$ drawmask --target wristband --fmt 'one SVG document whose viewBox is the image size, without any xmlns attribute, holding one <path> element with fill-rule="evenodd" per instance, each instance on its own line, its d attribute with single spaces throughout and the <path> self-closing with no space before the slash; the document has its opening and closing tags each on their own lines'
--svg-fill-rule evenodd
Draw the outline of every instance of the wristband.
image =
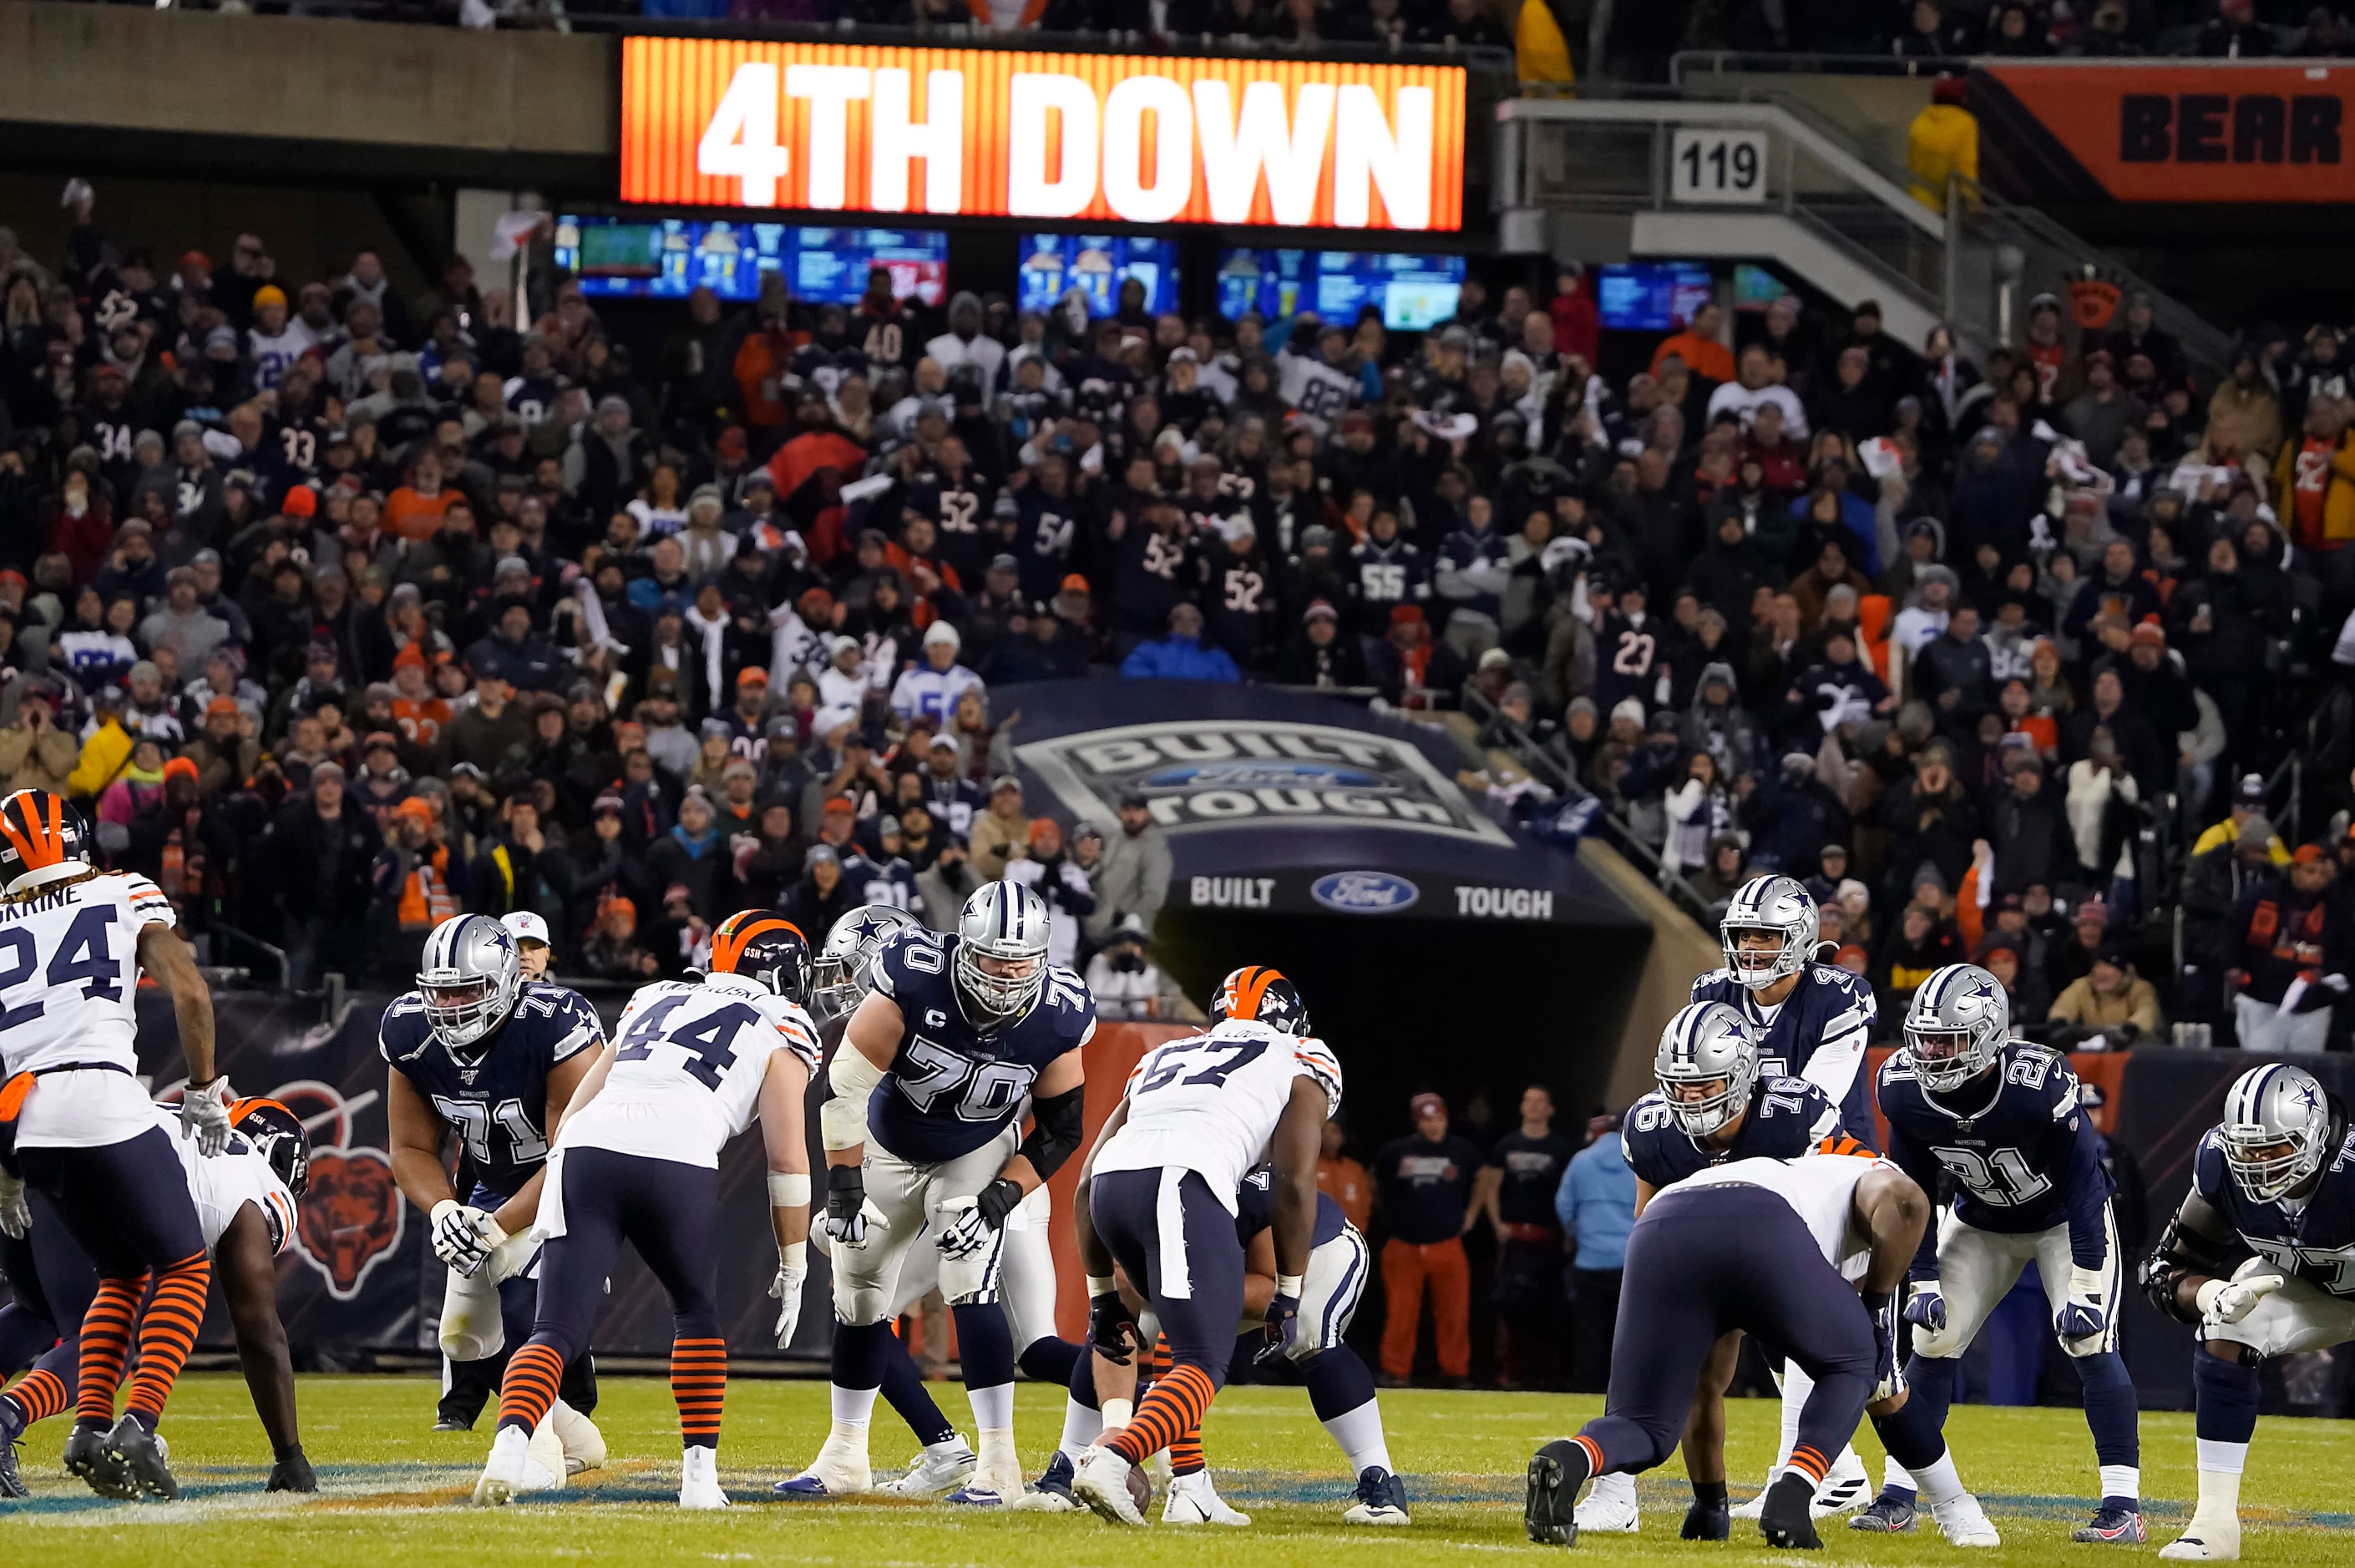
<svg viewBox="0 0 2355 1568">
<path fill-rule="evenodd" d="M 781 1265 L 783 1268 L 796 1272 L 805 1271 L 806 1267 L 806 1242 L 794 1242 L 784 1244 L 780 1251 Z"/>
<path fill-rule="evenodd" d="M 1117 1290 L 1114 1277 L 1089 1276 L 1086 1282 L 1089 1295 L 1093 1298 L 1113 1294 Z"/>
<path fill-rule="evenodd" d="M 1276 1294 L 1298 1298 L 1303 1293 L 1304 1276 L 1285 1275 L 1279 1273 L 1275 1277 L 1274 1287 Z"/>
<path fill-rule="evenodd" d="M 429 1224 L 437 1227 L 444 1214 L 462 1206 L 455 1198 L 446 1198 L 436 1202 L 429 1212 Z"/>
<path fill-rule="evenodd" d="M 807 1173 L 770 1171 L 767 1177 L 767 1190 L 771 1206 L 776 1208 L 808 1207 L 811 1196 L 811 1180 Z"/>
<path fill-rule="evenodd" d="M 1106 1399 L 1102 1402 L 1101 1414 L 1103 1427 L 1108 1430 L 1126 1426 L 1134 1419 L 1134 1403 L 1128 1400 Z"/>
</svg>

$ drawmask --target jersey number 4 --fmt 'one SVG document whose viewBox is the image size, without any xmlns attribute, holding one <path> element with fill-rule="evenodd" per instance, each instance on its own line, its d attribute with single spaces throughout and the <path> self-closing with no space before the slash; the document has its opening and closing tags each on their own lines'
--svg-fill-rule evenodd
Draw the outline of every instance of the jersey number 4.
<svg viewBox="0 0 2355 1568">
<path fill-rule="evenodd" d="M 110 948 L 113 917 L 107 908 L 93 906 L 81 910 L 68 929 L 63 942 L 48 965 L 43 978 L 48 988 L 59 989 L 79 981 L 85 982 L 82 999 L 116 1001 L 122 999 L 120 965 Z M 30 979 L 41 966 L 33 933 L 20 927 L 0 929 L 0 993 Z M 42 1015 L 46 999 L 38 998 L 0 1012 L 0 1030 L 9 1029 Z"/>
<path fill-rule="evenodd" d="M 1995 1149 L 1983 1155 L 1978 1150 L 1940 1146 L 1933 1150 L 1941 1163 L 1974 1198 L 1993 1207 L 2010 1207 L 2029 1202 L 2051 1190 L 2051 1179 L 2032 1171 L 2020 1150 L 2009 1147 Z"/>
<path fill-rule="evenodd" d="M 759 1012 L 743 1003 L 732 1003 L 708 1013 L 677 1031 L 667 1031 L 667 1020 L 686 1002 L 685 997 L 665 998 L 638 1018 L 622 1037 L 614 1058 L 617 1062 L 650 1060 L 657 1044 L 674 1045 L 683 1054 L 682 1069 L 715 1091 L 736 1059 L 733 1044 L 740 1029 L 762 1027 L 763 1021 Z"/>
</svg>

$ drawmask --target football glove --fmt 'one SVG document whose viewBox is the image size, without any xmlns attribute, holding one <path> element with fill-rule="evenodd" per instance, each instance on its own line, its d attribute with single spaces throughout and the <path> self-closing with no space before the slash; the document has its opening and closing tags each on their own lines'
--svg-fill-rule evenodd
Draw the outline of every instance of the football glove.
<svg viewBox="0 0 2355 1568">
<path fill-rule="evenodd" d="M 2100 1336 L 2105 1328 L 2107 1312 L 2112 1303 L 2105 1271 L 2086 1269 L 2072 1266 L 2064 1303 L 2054 1318 L 2055 1332 L 2065 1340 L 2077 1340 Z"/>
<path fill-rule="evenodd" d="M 1947 1325 L 1947 1314 L 1940 1282 L 1935 1279 L 1914 1280 L 1910 1287 L 1909 1298 L 1902 1313 L 1904 1320 L 1934 1332 L 1944 1330 Z"/>
<path fill-rule="evenodd" d="M 779 1350 L 788 1349 L 797 1328 L 803 1292 L 807 1272 L 805 1266 L 797 1267 L 781 1263 L 768 1292 L 771 1298 L 781 1303 L 774 1330 Z"/>
<path fill-rule="evenodd" d="M 1902 1317 L 1895 1290 L 1865 1294 L 1861 1297 L 1872 1320 L 1874 1342 L 1874 1359 L 1872 1401 L 1876 1402 L 1894 1396 L 1905 1387 L 1899 1367 Z"/>
<path fill-rule="evenodd" d="M 1135 1319 L 1116 1289 L 1103 1289 L 1092 1295 L 1090 1305 L 1091 1344 L 1095 1353 L 1116 1365 L 1128 1365 L 1136 1339 Z"/>
<path fill-rule="evenodd" d="M 865 1210 L 863 1170 L 860 1166 L 834 1166 L 828 1168 L 826 1210 L 823 1227 L 831 1242 L 854 1248 L 865 1245 L 868 1224 Z"/>
<path fill-rule="evenodd" d="M 0 1232 L 12 1239 L 22 1240 L 28 1234 L 30 1215 L 26 1195 L 26 1183 L 21 1180 L 0 1169 Z"/>
<path fill-rule="evenodd" d="M 486 1260 L 494 1243 L 486 1241 L 482 1225 L 487 1223 L 495 1232 L 498 1228 L 487 1213 L 446 1198 L 435 1205 L 430 1217 L 432 1246 L 439 1259 L 464 1277 L 472 1277 Z"/>
<path fill-rule="evenodd" d="M 523 1273 L 530 1265 L 543 1245 L 543 1239 L 535 1227 L 527 1227 L 526 1231 L 501 1239 L 491 1245 L 485 1268 L 492 1284 L 500 1284 Z M 492 1221 L 492 1229 L 497 1230 L 496 1223 Z"/>
<path fill-rule="evenodd" d="M 207 1157 L 218 1156 L 225 1150 L 231 1129 L 229 1112 L 231 1091 L 226 1075 L 218 1075 L 205 1086 L 187 1085 L 184 1089 L 180 1108 L 183 1136 L 194 1136 L 200 1154 Z"/>
<path fill-rule="evenodd" d="M 2211 1278 L 2198 1288 L 2195 1300 L 2204 1326 L 2222 1326 L 2239 1323 L 2267 1296 L 2283 1287 L 2286 1277 L 2277 1274 L 2263 1274 L 2231 1281 Z"/>
<path fill-rule="evenodd" d="M 1003 1230 L 1007 1216 L 1018 1207 L 1026 1196 L 1018 1183 L 1003 1176 L 994 1179 L 975 1197 L 947 1199 L 941 1206 L 944 1215 L 954 1214 L 936 1242 L 943 1257 L 957 1259 L 973 1255 L 987 1246 L 995 1234 Z"/>
<path fill-rule="evenodd" d="M 1287 1356 L 1299 1330 L 1300 1284 L 1297 1278 L 1281 1278 L 1266 1309 L 1264 1336 L 1265 1342 L 1254 1357 L 1255 1363 L 1265 1363 Z"/>
</svg>

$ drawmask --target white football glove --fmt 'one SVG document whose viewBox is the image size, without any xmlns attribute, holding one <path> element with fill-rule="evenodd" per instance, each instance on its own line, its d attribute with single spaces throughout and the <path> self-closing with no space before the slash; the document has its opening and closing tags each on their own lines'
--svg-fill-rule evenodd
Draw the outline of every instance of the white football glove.
<svg viewBox="0 0 2355 1568">
<path fill-rule="evenodd" d="M 2244 1279 L 2230 1280 L 2211 1279 L 2199 1287 L 2195 1300 L 2204 1324 L 2211 1327 L 2235 1324 L 2246 1318 L 2264 1298 L 2285 1287 L 2286 1277 L 2276 1274 L 2260 1274 Z"/>
<path fill-rule="evenodd" d="M 798 1325 L 804 1287 L 807 1275 L 806 1266 L 797 1266 L 781 1264 L 767 1293 L 781 1305 L 774 1330 L 777 1346 L 781 1351 L 789 1348 Z"/>
<path fill-rule="evenodd" d="M 437 1256 L 448 1266 L 464 1277 L 472 1277 L 486 1260 L 492 1248 L 506 1237 L 488 1213 L 445 1198 L 435 1205 L 430 1217 L 432 1245 Z M 496 1240 L 485 1239 L 496 1232 Z"/>
<path fill-rule="evenodd" d="M 185 1087 L 179 1111 L 184 1137 L 194 1135 L 201 1156 L 216 1157 L 224 1150 L 231 1131 L 229 1107 L 233 1097 L 226 1075 L 221 1074 L 201 1087 L 192 1084 Z"/>
<path fill-rule="evenodd" d="M 0 1170 L 0 1232 L 12 1239 L 22 1240 L 27 1234 L 31 1218 L 26 1197 L 26 1183 L 21 1180 Z"/>
<path fill-rule="evenodd" d="M 944 1259 L 962 1259 L 981 1250 L 989 1244 L 994 1229 L 975 1196 L 946 1199 L 939 1206 L 947 1222 L 937 1240 L 937 1247 Z"/>
<path fill-rule="evenodd" d="M 484 1267 L 494 1286 L 517 1277 L 527 1269 L 543 1245 L 543 1239 L 536 1228 L 527 1226 L 525 1231 L 507 1236 L 501 1232 L 502 1238 L 491 1246 Z M 493 1232 L 500 1231 L 493 1219 L 490 1224 Z"/>
</svg>

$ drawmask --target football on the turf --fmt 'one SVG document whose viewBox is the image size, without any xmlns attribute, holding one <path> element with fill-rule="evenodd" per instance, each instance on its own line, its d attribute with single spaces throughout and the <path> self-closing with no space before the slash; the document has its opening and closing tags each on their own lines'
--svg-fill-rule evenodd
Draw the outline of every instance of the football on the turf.
<svg viewBox="0 0 2355 1568">
<path fill-rule="evenodd" d="M 1127 1488 L 1134 1504 L 1141 1515 L 1148 1510 L 1151 1499 L 1151 1483 L 1143 1466 L 1135 1466 L 1130 1468 L 1127 1478 Z"/>
</svg>

